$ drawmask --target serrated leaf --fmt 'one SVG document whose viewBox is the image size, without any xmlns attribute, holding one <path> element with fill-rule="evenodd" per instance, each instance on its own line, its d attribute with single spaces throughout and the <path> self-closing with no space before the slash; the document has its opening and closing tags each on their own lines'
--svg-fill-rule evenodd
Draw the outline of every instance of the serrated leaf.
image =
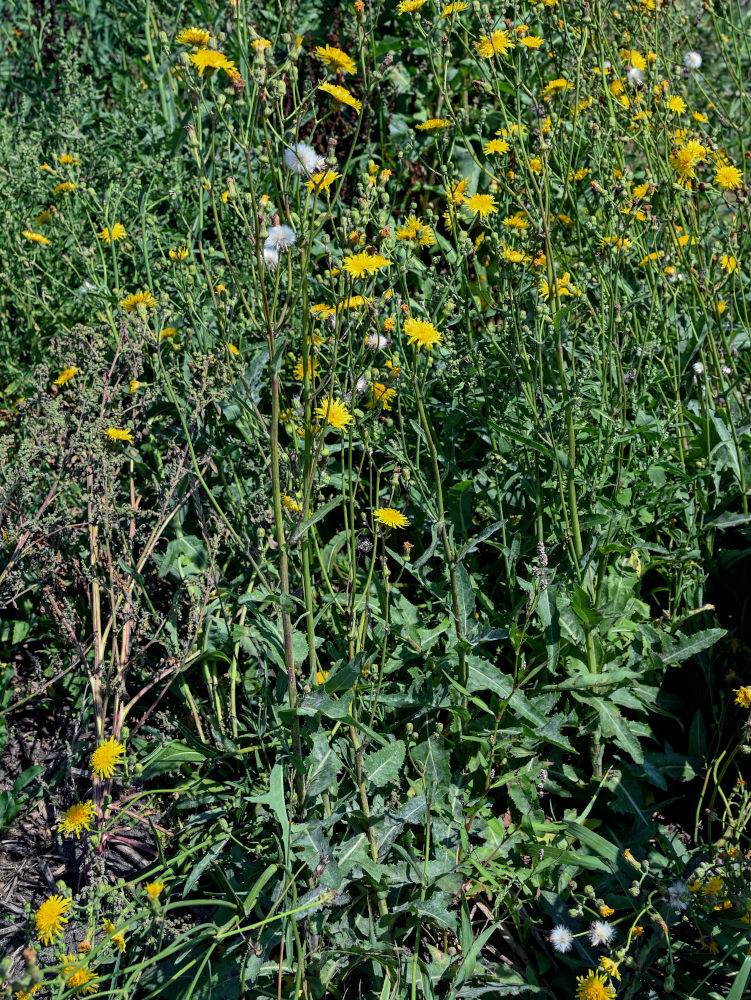
<svg viewBox="0 0 751 1000">
<path fill-rule="evenodd" d="M 726 629 L 712 628 L 689 636 L 685 636 L 662 654 L 662 658 L 665 663 L 680 663 L 712 646 L 728 633 Z"/>
<path fill-rule="evenodd" d="M 377 751 L 365 755 L 363 759 L 363 769 L 369 783 L 376 788 L 398 780 L 406 752 L 406 748 L 404 742 L 400 740 Z"/>
</svg>

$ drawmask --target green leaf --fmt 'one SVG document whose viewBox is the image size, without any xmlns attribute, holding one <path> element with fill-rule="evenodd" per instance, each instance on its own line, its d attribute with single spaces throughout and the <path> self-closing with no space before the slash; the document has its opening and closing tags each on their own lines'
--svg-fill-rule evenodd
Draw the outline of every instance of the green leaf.
<svg viewBox="0 0 751 1000">
<path fill-rule="evenodd" d="M 591 695 L 584 697 L 578 696 L 574 693 L 575 698 L 585 704 L 589 704 L 598 710 L 603 738 L 612 738 L 617 745 L 631 756 L 635 763 L 642 764 L 644 759 L 643 753 L 638 740 L 630 728 L 631 723 L 621 716 L 617 706 L 607 700 Z"/>
<path fill-rule="evenodd" d="M 342 762 L 330 745 L 325 732 L 318 732 L 313 735 L 311 759 L 306 780 L 306 791 L 308 799 L 312 799 L 328 789 L 333 785 L 342 766 Z"/>
<path fill-rule="evenodd" d="M 462 564 L 458 564 L 455 569 L 455 575 L 457 590 L 459 621 L 461 632 L 464 637 L 471 637 L 476 630 L 476 611 L 475 598 L 471 578 Z"/>
<path fill-rule="evenodd" d="M 727 630 L 719 628 L 713 628 L 687 636 L 681 637 L 679 641 L 662 654 L 662 658 L 665 663 L 680 663 L 694 656 L 712 646 L 727 634 Z"/>
<path fill-rule="evenodd" d="M 751 973 L 751 955 L 747 955 L 739 971 L 727 996 L 727 1000 L 742 1000 L 745 995 L 745 987 Z"/>
<path fill-rule="evenodd" d="M 370 784 L 377 788 L 392 782 L 396 782 L 399 778 L 400 771 L 405 758 L 406 750 L 404 742 L 400 740 L 363 757 L 363 769 Z"/>
</svg>

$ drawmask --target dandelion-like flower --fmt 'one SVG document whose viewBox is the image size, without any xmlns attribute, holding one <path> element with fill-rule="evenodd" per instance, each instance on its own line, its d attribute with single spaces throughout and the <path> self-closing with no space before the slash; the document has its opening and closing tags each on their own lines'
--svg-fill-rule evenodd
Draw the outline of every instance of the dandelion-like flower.
<svg viewBox="0 0 751 1000">
<path fill-rule="evenodd" d="M 701 54 L 695 51 L 690 51 L 684 55 L 684 65 L 687 69 L 692 71 L 700 68 L 702 64 L 702 58 Z"/>
<path fill-rule="evenodd" d="M 324 91 L 334 98 L 338 103 L 350 106 L 359 114 L 362 109 L 362 102 L 357 99 L 344 87 L 326 82 L 319 84 L 318 89 Z"/>
<path fill-rule="evenodd" d="M 285 493 L 281 499 L 282 504 L 290 513 L 297 514 L 302 513 L 302 507 L 296 500 Z"/>
<path fill-rule="evenodd" d="M 506 227 L 520 230 L 524 230 L 528 227 L 529 221 L 525 214 L 521 212 L 519 212 L 514 215 L 503 219 L 501 224 Z"/>
<path fill-rule="evenodd" d="M 608 984 L 602 971 L 589 970 L 586 976 L 580 976 L 576 979 L 578 984 L 575 996 L 577 1000 L 615 1000 L 616 996 L 616 990 Z"/>
<path fill-rule="evenodd" d="M 58 162 L 64 165 L 78 165 L 80 162 L 78 155 L 72 155 L 67 153 L 63 153 L 58 156 Z"/>
<path fill-rule="evenodd" d="M 112 241 L 118 241 L 126 237 L 127 235 L 125 228 L 122 223 L 116 222 L 113 226 L 111 230 L 108 227 L 104 227 L 98 234 L 99 239 L 108 244 Z"/>
<path fill-rule="evenodd" d="M 42 944 L 46 946 L 51 945 L 56 938 L 62 936 L 64 927 L 69 918 L 65 915 L 73 904 L 73 899 L 56 894 L 44 901 L 37 910 L 35 916 L 35 925 L 38 937 Z"/>
<path fill-rule="evenodd" d="M 484 145 L 484 151 L 486 155 L 494 154 L 499 155 L 505 154 L 508 151 L 510 147 L 508 142 L 502 139 L 493 139 Z"/>
<path fill-rule="evenodd" d="M 126 429 L 111 427 L 104 431 L 105 435 L 112 441 L 124 441 L 133 444 L 133 436 L 132 431 Z"/>
<path fill-rule="evenodd" d="M 66 368 L 54 381 L 55 386 L 62 386 L 68 383 L 73 377 L 79 373 L 79 368 L 73 366 Z"/>
<path fill-rule="evenodd" d="M 370 405 L 373 406 L 381 405 L 384 410 L 388 411 L 392 408 L 391 404 L 396 395 L 396 390 L 379 382 L 375 382 L 370 385 L 371 398 Z"/>
<path fill-rule="evenodd" d="M 302 359 L 297 362 L 293 371 L 293 376 L 296 381 L 302 382 L 304 378 L 304 367 Z M 318 361 L 310 358 L 308 360 L 308 373 L 310 378 L 318 377 L 319 369 Z"/>
<path fill-rule="evenodd" d="M 105 931 L 114 945 L 123 953 L 126 951 L 126 944 L 124 936 L 121 932 L 116 932 L 115 925 L 109 919 L 105 918 L 103 921 Z"/>
<path fill-rule="evenodd" d="M 31 241 L 43 245 L 50 244 L 51 241 L 43 235 L 30 230 L 22 230 L 22 236 Z"/>
<path fill-rule="evenodd" d="M 442 11 L 440 16 L 445 19 L 450 17 L 454 13 L 460 13 L 468 9 L 469 5 L 461 0 L 458 2 L 449 3 Z"/>
<path fill-rule="evenodd" d="M 330 426 L 336 430 L 341 430 L 347 427 L 351 423 L 353 419 L 346 406 L 340 399 L 335 399 L 330 401 L 326 401 L 315 409 L 315 417 L 322 422 Z"/>
<path fill-rule="evenodd" d="M 600 945 L 605 945 L 609 943 L 615 932 L 615 928 L 609 923 L 605 921 L 594 921 L 591 925 L 589 936 L 589 940 L 593 947 Z"/>
<path fill-rule="evenodd" d="M 91 755 L 90 764 L 92 772 L 101 778 L 110 778 L 114 775 L 116 767 L 120 764 L 125 753 L 125 746 L 111 736 L 109 739 L 101 743 Z M 116 429 L 110 428 L 106 433 L 115 440 L 132 440 L 131 432 L 118 431 L 117 435 L 128 434 L 130 438 L 116 437 L 109 432 Z"/>
<path fill-rule="evenodd" d="M 544 39 L 538 36 L 529 35 L 519 39 L 519 44 L 530 49 L 539 49 L 544 43 Z"/>
<path fill-rule="evenodd" d="M 416 129 L 422 131 L 430 131 L 442 129 L 451 125 L 450 121 L 440 118 L 432 118 L 415 126 Z"/>
<path fill-rule="evenodd" d="M 376 273 L 382 269 L 391 266 L 391 262 L 381 255 L 377 254 L 370 255 L 366 252 L 362 252 L 355 255 L 346 256 L 343 260 L 342 269 L 353 276 L 355 278 L 359 278 Z"/>
<path fill-rule="evenodd" d="M 732 692 L 736 695 L 734 703 L 744 708 L 751 708 L 751 688 L 742 686 Z"/>
<path fill-rule="evenodd" d="M 286 225 L 277 225 L 270 228 L 264 244 L 264 250 L 270 250 L 277 254 L 285 251 L 295 244 L 297 238 L 296 234 L 292 228 Z"/>
<path fill-rule="evenodd" d="M 319 155 L 313 147 L 305 143 L 301 142 L 284 151 L 284 165 L 294 173 L 312 176 L 325 170 L 326 166 L 324 158 Z"/>
<path fill-rule="evenodd" d="M 562 924 L 554 926 L 549 936 L 549 941 L 556 952 L 561 953 L 567 953 L 571 950 L 574 938 L 573 934 L 569 928 Z"/>
<path fill-rule="evenodd" d="M 398 14 L 401 15 L 405 13 L 412 13 L 420 9 L 428 0 L 402 0 L 397 6 Z"/>
<path fill-rule="evenodd" d="M 203 49 L 207 47 L 210 37 L 210 32 L 205 29 L 192 27 L 182 29 L 177 36 L 175 40 L 176 44 L 180 45 L 184 45 L 196 48 Z"/>
<path fill-rule="evenodd" d="M 189 251 L 187 247 L 181 245 L 174 249 L 170 249 L 169 254 L 169 258 L 174 261 L 184 261 L 189 255 Z"/>
<path fill-rule="evenodd" d="M 70 954 L 62 957 L 65 964 L 63 968 L 63 974 L 66 979 L 66 987 L 75 991 L 77 995 L 89 995 L 96 992 L 96 987 L 91 984 L 91 980 L 97 979 L 97 974 L 83 966 L 76 968 L 76 959 L 74 955 Z"/>
<path fill-rule="evenodd" d="M 493 32 L 490 36 L 483 36 L 480 41 L 474 43 L 478 55 L 484 58 L 491 59 L 496 55 L 505 56 L 514 46 L 510 36 L 506 30 L 498 30 Z"/>
<path fill-rule="evenodd" d="M 727 164 L 723 164 L 717 168 L 714 179 L 714 183 L 723 190 L 731 190 L 740 186 L 743 181 L 743 175 L 737 167 Z"/>
<path fill-rule="evenodd" d="M 338 72 L 349 74 L 354 74 L 356 71 L 356 65 L 350 56 L 345 52 L 337 47 L 327 44 L 324 46 L 317 46 L 315 49 L 315 55 L 325 63 L 329 67 Z"/>
<path fill-rule="evenodd" d="M 124 299 L 120 301 L 120 307 L 129 312 L 136 311 L 140 305 L 147 308 L 155 308 L 158 304 L 156 298 L 148 291 L 140 291 L 129 295 Z"/>
<path fill-rule="evenodd" d="M 723 254 L 720 259 L 720 267 L 729 274 L 734 273 L 738 267 L 738 261 L 733 255 Z"/>
<path fill-rule="evenodd" d="M 165 883 L 160 881 L 152 883 L 146 883 L 144 887 L 145 891 L 151 899 L 157 899 L 165 887 Z"/>
<path fill-rule="evenodd" d="M 221 51 L 203 48 L 190 55 L 190 60 L 201 77 L 207 69 L 212 72 L 220 70 L 224 70 L 229 75 L 237 74 L 237 70 L 233 62 L 229 60 Z"/>
<path fill-rule="evenodd" d="M 76 190 L 77 186 L 74 182 L 67 181 L 59 183 L 52 190 L 52 194 L 68 193 Z"/>
<path fill-rule="evenodd" d="M 464 199 L 463 203 L 466 208 L 475 215 L 479 215 L 482 220 L 495 213 L 497 209 L 494 197 L 492 195 L 479 193 Z"/>
<path fill-rule="evenodd" d="M 327 170 L 314 173 L 311 178 L 306 182 L 306 186 L 309 191 L 324 192 L 328 193 L 331 184 L 337 180 L 343 175 L 333 170 Z"/>
<path fill-rule="evenodd" d="M 688 109 L 683 98 L 678 95 L 672 95 L 667 102 L 667 106 L 669 110 L 679 115 L 683 114 Z"/>
<path fill-rule="evenodd" d="M 81 803 L 76 803 L 64 812 L 62 820 L 59 825 L 65 835 L 71 835 L 75 833 L 77 839 L 80 839 L 80 834 L 82 829 L 90 830 L 90 825 L 94 816 L 94 806 L 92 802 L 88 801 Z"/>
<path fill-rule="evenodd" d="M 405 528 L 409 526 L 409 521 L 407 517 L 399 511 L 389 507 L 375 509 L 373 515 L 376 522 L 390 528 Z"/>
<path fill-rule="evenodd" d="M 417 319 L 410 317 L 405 322 L 404 327 L 404 331 L 408 339 L 408 344 L 417 346 L 418 352 L 423 346 L 430 352 L 436 344 L 440 344 L 442 335 L 431 322 Z"/>
<path fill-rule="evenodd" d="M 551 80 L 545 87 L 543 91 L 543 99 L 547 99 L 559 93 L 568 89 L 573 89 L 573 85 L 565 78 L 556 78 L 558 79 Z"/>
<path fill-rule="evenodd" d="M 403 226 L 397 229 L 395 233 L 395 238 L 399 240 L 405 240 L 412 241 L 424 248 L 428 248 L 436 243 L 435 235 L 431 226 L 424 222 L 419 218 L 414 215 L 410 215 L 405 222 Z"/>
</svg>

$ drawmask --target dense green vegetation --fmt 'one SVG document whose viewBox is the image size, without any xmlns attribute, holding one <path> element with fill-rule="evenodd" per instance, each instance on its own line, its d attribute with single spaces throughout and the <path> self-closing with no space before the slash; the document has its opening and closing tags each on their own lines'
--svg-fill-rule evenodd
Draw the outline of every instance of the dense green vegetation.
<svg viewBox="0 0 751 1000">
<path fill-rule="evenodd" d="M 751 21 L 746 4 L 712 2 L 437 4 L 430 0 L 265 3 L 19 1 L 3 8 L 0 143 L 4 206 L 0 214 L 0 818 L 5 996 L 139 998 L 528 998 L 741 1000 L 751 983 L 748 754 L 751 701 L 748 624 L 751 451 L 748 140 Z"/>
</svg>

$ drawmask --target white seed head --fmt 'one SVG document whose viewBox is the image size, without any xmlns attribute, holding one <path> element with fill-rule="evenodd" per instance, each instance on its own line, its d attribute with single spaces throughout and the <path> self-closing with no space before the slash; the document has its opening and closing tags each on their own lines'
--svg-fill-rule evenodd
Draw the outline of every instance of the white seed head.
<svg viewBox="0 0 751 1000">
<path fill-rule="evenodd" d="M 325 170 L 326 166 L 324 158 L 319 155 L 312 146 L 305 143 L 298 143 L 294 146 L 286 150 L 284 154 L 284 164 L 294 173 L 304 175 L 312 175 Z"/>
<path fill-rule="evenodd" d="M 387 348 L 391 344 L 391 339 L 382 334 L 376 333 L 370 333 L 366 339 L 366 346 L 372 350 L 380 349 L 382 350 Z"/>
<path fill-rule="evenodd" d="M 264 247 L 263 256 L 263 260 L 265 267 L 272 271 L 275 270 L 279 262 L 279 258 L 278 254 L 275 250 Z"/>
<path fill-rule="evenodd" d="M 705 365 L 701 362 L 697 362 L 692 365 L 694 373 L 698 375 L 702 375 L 705 370 Z"/>
<path fill-rule="evenodd" d="M 296 241 L 297 237 L 294 231 L 291 227 L 284 225 L 277 225 L 270 228 L 264 244 L 264 250 L 272 250 L 277 254 L 290 248 Z"/>
<path fill-rule="evenodd" d="M 369 384 L 368 379 L 361 375 L 356 384 L 356 390 L 357 394 L 362 395 L 369 391 Z"/>
<path fill-rule="evenodd" d="M 635 86 L 641 83 L 644 79 L 643 74 L 640 70 L 632 66 L 627 73 L 627 78 L 630 83 Z"/>
<path fill-rule="evenodd" d="M 688 906 L 686 898 L 687 892 L 687 886 L 685 882 L 677 882 L 669 887 L 666 892 L 667 901 L 672 908 L 679 911 L 686 910 Z"/>
<path fill-rule="evenodd" d="M 615 932 L 614 927 L 609 923 L 605 921 L 594 921 L 591 925 L 591 929 L 589 935 L 589 939 L 592 946 L 604 945 L 609 943 Z"/>
<path fill-rule="evenodd" d="M 690 70 L 696 70 L 700 68 L 702 64 L 702 55 L 695 51 L 690 51 L 684 55 L 684 66 Z"/>
<path fill-rule="evenodd" d="M 561 953 L 566 953 L 570 951 L 573 943 L 573 934 L 565 925 L 559 924 L 554 927 L 549 936 L 549 939 L 555 951 Z"/>
</svg>

